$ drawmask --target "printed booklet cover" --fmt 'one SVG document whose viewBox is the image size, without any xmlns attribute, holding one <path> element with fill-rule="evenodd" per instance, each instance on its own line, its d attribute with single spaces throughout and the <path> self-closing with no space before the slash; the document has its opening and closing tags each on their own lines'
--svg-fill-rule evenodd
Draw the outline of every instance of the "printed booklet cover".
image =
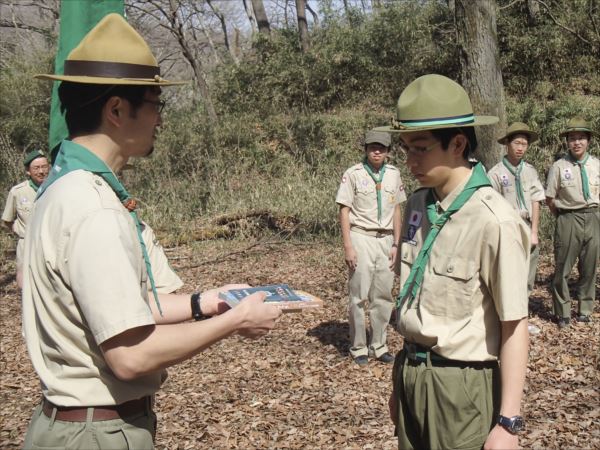
<svg viewBox="0 0 600 450">
<path fill-rule="evenodd" d="M 318 307 L 322 306 L 322 301 L 316 297 L 303 291 L 295 291 L 286 284 L 271 285 L 252 287 L 240 289 L 234 289 L 224 292 L 219 292 L 219 297 L 227 303 L 232 308 L 236 306 L 243 298 L 256 292 L 265 292 L 267 296 L 264 302 L 275 303 L 286 312 L 297 311 L 304 309 Z"/>
</svg>

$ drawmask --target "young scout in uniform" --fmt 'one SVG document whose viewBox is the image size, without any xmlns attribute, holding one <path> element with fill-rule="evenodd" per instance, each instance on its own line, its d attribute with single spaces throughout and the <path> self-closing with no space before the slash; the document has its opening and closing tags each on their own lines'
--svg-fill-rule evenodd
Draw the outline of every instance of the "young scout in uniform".
<svg viewBox="0 0 600 450">
<path fill-rule="evenodd" d="M 507 153 L 501 161 L 488 171 L 488 176 L 494 189 L 500 193 L 515 209 L 531 228 L 531 244 L 530 263 L 528 281 L 528 297 L 533 289 L 539 256 L 539 247 L 538 232 L 540 213 L 540 202 L 545 200 L 544 190 L 536 169 L 531 165 L 524 161 L 524 156 L 529 146 L 538 139 L 538 134 L 530 130 L 527 124 L 516 122 L 509 126 L 504 136 L 498 139 L 498 143 L 506 145 Z M 531 334 L 538 334 L 541 329 L 530 323 L 528 327 Z"/>
<path fill-rule="evenodd" d="M 394 278 L 393 268 L 396 258 L 401 222 L 400 204 L 406 200 L 404 190 L 398 169 L 385 162 L 391 143 L 390 133 L 370 131 L 365 135 L 365 156 L 363 161 L 347 170 L 343 176 L 335 202 L 340 206 L 339 215 L 345 254 L 345 259 L 349 269 L 349 278 L 348 282 L 349 296 L 350 354 L 359 366 L 367 365 L 369 353 L 383 363 L 392 363 L 394 359 L 387 347 L 387 328 L 393 308 L 392 290 Z M 370 344 L 367 340 L 365 305 L 369 300 L 369 310 L 371 334 Z"/>
<path fill-rule="evenodd" d="M 524 425 L 519 413 L 525 378 L 528 349 L 527 317 L 528 313 L 527 282 L 530 230 L 514 209 L 492 188 L 481 163 L 469 163 L 470 154 L 478 147 L 473 127 L 495 123 L 499 119 L 491 116 L 475 116 L 468 95 L 460 85 L 441 75 L 425 75 L 410 83 L 400 95 L 393 126 L 382 128 L 400 134 L 401 146 L 407 157 L 407 166 L 423 188 L 416 191 L 407 201 L 403 223 L 397 268 L 401 283 L 397 314 L 398 329 L 404 338 L 404 347 L 397 356 L 393 372 L 393 390 L 390 400 L 390 414 L 397 429 L 399 449 L 482 449 L 513 449 L 519 447 L 517 434 Z"/>
<path fill-rule="evenodd" d="M 554 313 L 557 317 L 559 328 L 569 326 L 571 314 L 571 301 L 567 281 L 575 261 L 579 258 L 579 281 L 577 289 L 579 304 L 576 320 L 580 322 L 590 322 L 594 304 L 598 260 L 600 256 L 600 214 L 599 210 L 600 170 L 599 160 L 587 152 L 592 136 L 598 136 L 583 118 L 574 118 L 568 122 L 567 129 L 560 134 L 560 138 L 566 138 L 569 153 L 551 166 L 547 178 L 546 201 L 552 213 L 557 217 L 556 222 L 554 240 L 555 272 L 552 286 Z"/>
<path fill-rule="evenodd" d="M 26 155 L 23 161 L 28 179 L 12 187 L 9 192 L 6 201 L 5 207 L 1 219 L 4 225 L 12 230 L 17 237 L 16 256 L 17 275 L 16 276 L 18 287 L 22 288 L 22 273 L 24 240 L 26 227 L 33 205 L 34 200 L 39 187 L 46 178 L 49 170 L 49 165 L 45 153 L 39 150 L 33 150 Z"/>
<path fill-rule="evenodd" d="M 161 78 L 157 62 L 143 38 L 119 14 L 109 14 L 100 21 L 67 57 L 64 75 L 40 75 L 43 79 L 61 80 L 59 96 L 71 138 L 63 141 L 48 179 L 41 189 L 26 233 L 23 298 L 23 325 L 29 356 L 40 379 L 43 399 L 34 412 L 25 439 L 24 448 L 152 449 L 157 420 L 152 410 L 153 397 L 165 378 L 165 368 L 192 357 L 216 342 L 235 333 L 257 338 L 272 329 L 280 311 L 276 306 L 264 304 L 264 294 L 249 296 L 238 307 L 228 310 L 215 289 L 190 295 L 156 294 L 149 299 L 147 285 L 154 285 L 146 248 L 142 243 L 139 223 L 128 193 L 115 174 L 133 157 L 146 156 L 152 152 L 157 127 L 161 125 L 161 87 L 176 84 Z"/>
</svg>

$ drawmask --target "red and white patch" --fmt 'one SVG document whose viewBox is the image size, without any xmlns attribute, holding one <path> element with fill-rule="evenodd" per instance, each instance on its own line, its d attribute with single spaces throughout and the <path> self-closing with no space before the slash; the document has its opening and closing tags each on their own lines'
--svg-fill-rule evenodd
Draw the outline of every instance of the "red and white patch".
<svg viewBox="0 0 600 450">
<path fill-rule="evenodd" d="M 409 225 L 412 225 L 416 227 L 419 227 L 421 223 L 423 214 L 421 213 L 423 212 L 413 210 L 410 214 L 409 221 Z"/>
</svg>

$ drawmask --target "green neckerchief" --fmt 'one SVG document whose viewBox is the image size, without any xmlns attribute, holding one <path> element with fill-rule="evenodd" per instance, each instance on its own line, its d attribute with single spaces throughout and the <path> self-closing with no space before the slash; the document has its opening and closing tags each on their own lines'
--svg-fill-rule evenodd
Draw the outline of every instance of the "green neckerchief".
<svg viewBox="0 0 600 450">
<path fill-rule="evenodd" d="M 381 223 L 382 205 L 381 193 L 382 181 L 385 173 L 386 167 L 385 162 L 382 166 L 379 171 L 377 176 L 369 164 L 366 157 L 363 161 L 363 166 L 372 179 L 376 185 L 377 204 L 378 218 L 378 223 Z"/>
<path fill-rule="evenodd" d="M 49 175 L 38 191 L 36 199 L 39 199 L 44 193 L 47 188 L 64 175 L 76 170 L 84 170 L 93 173 L 102 177 L 113 190 L 122 203 L 132 197 L 130 195 L 111 170 L 102 160 L 84 147 L 68 140 L 63 140 L 51 171 Z M 146 267 L 155 301 L 160 314 L 162 317 L 162 312 L 152 273 L 151 266 L 147 250 L 141 234 L 141 225 L 139 220 L 135 211 L 129 211 L 134 220 Z"/>
<path fill-rule="evenodd" d="M 29 186 L 37 193 L 39 186 L 36 184 L 30 179 L 28 179 Z"/>
<path fill-rule="evenodd" d="M 408 308 L 416 298 L 424 277 L 425 271 L 434 241 L 449 218 L 461 208 L 479 188 L 492 185 L 486 175 L 484 167 L 481 163 L 477 163 L 473 168 L 470 178 L 463 189 L 449 206 L 447 210 L 439 216 L 436 211 L 436 205 L 433 189 L 429 189 L 427 196 L 427 214 L 430 225 L 430 229 L 419 253 L 404 284 L 396 302 L 396 307 L 401 308 L 404 302 L 408 300 Z"/>
<path fill-rule="evenodd" d="M 502 161 L 503 164 L 515 178 L 515 182 L 517 194 L 517 202 L 520 210 L 528 210 L 525 200 L 523 188 L 521 180 L 521 173 L 524 166 L 524 162 L 522 159 L 519 163 L 515 168 L 510 162 L 506 156 L 505 156 Z"/>
<path fill-rule="evenodd" d="M 582 190 L 584 198 L 586 201 L 590 199 L 589 181 L 586 170 L 585 165 L 589 158 L 589 154 L 586 154 L 585 158 L 581 160 L 576 160 L 573 158 L 575 162 L 580 168 L 582 184 Z"/>
</svg>

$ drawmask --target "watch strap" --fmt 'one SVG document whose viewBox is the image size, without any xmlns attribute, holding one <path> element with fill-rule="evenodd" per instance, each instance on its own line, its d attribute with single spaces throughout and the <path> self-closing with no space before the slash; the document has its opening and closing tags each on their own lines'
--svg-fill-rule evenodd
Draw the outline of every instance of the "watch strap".
<svg viewBox="0 0 600 450">
<path fill-rule="evenodd" d="M 202 312 L 200 305 L 201 298 L 201 294 L 197 292 L 192 294 L 190 299 L 191 305 L 192 318 L 196 321 L 202 320 L 208 318 Z"/>
</svg>

